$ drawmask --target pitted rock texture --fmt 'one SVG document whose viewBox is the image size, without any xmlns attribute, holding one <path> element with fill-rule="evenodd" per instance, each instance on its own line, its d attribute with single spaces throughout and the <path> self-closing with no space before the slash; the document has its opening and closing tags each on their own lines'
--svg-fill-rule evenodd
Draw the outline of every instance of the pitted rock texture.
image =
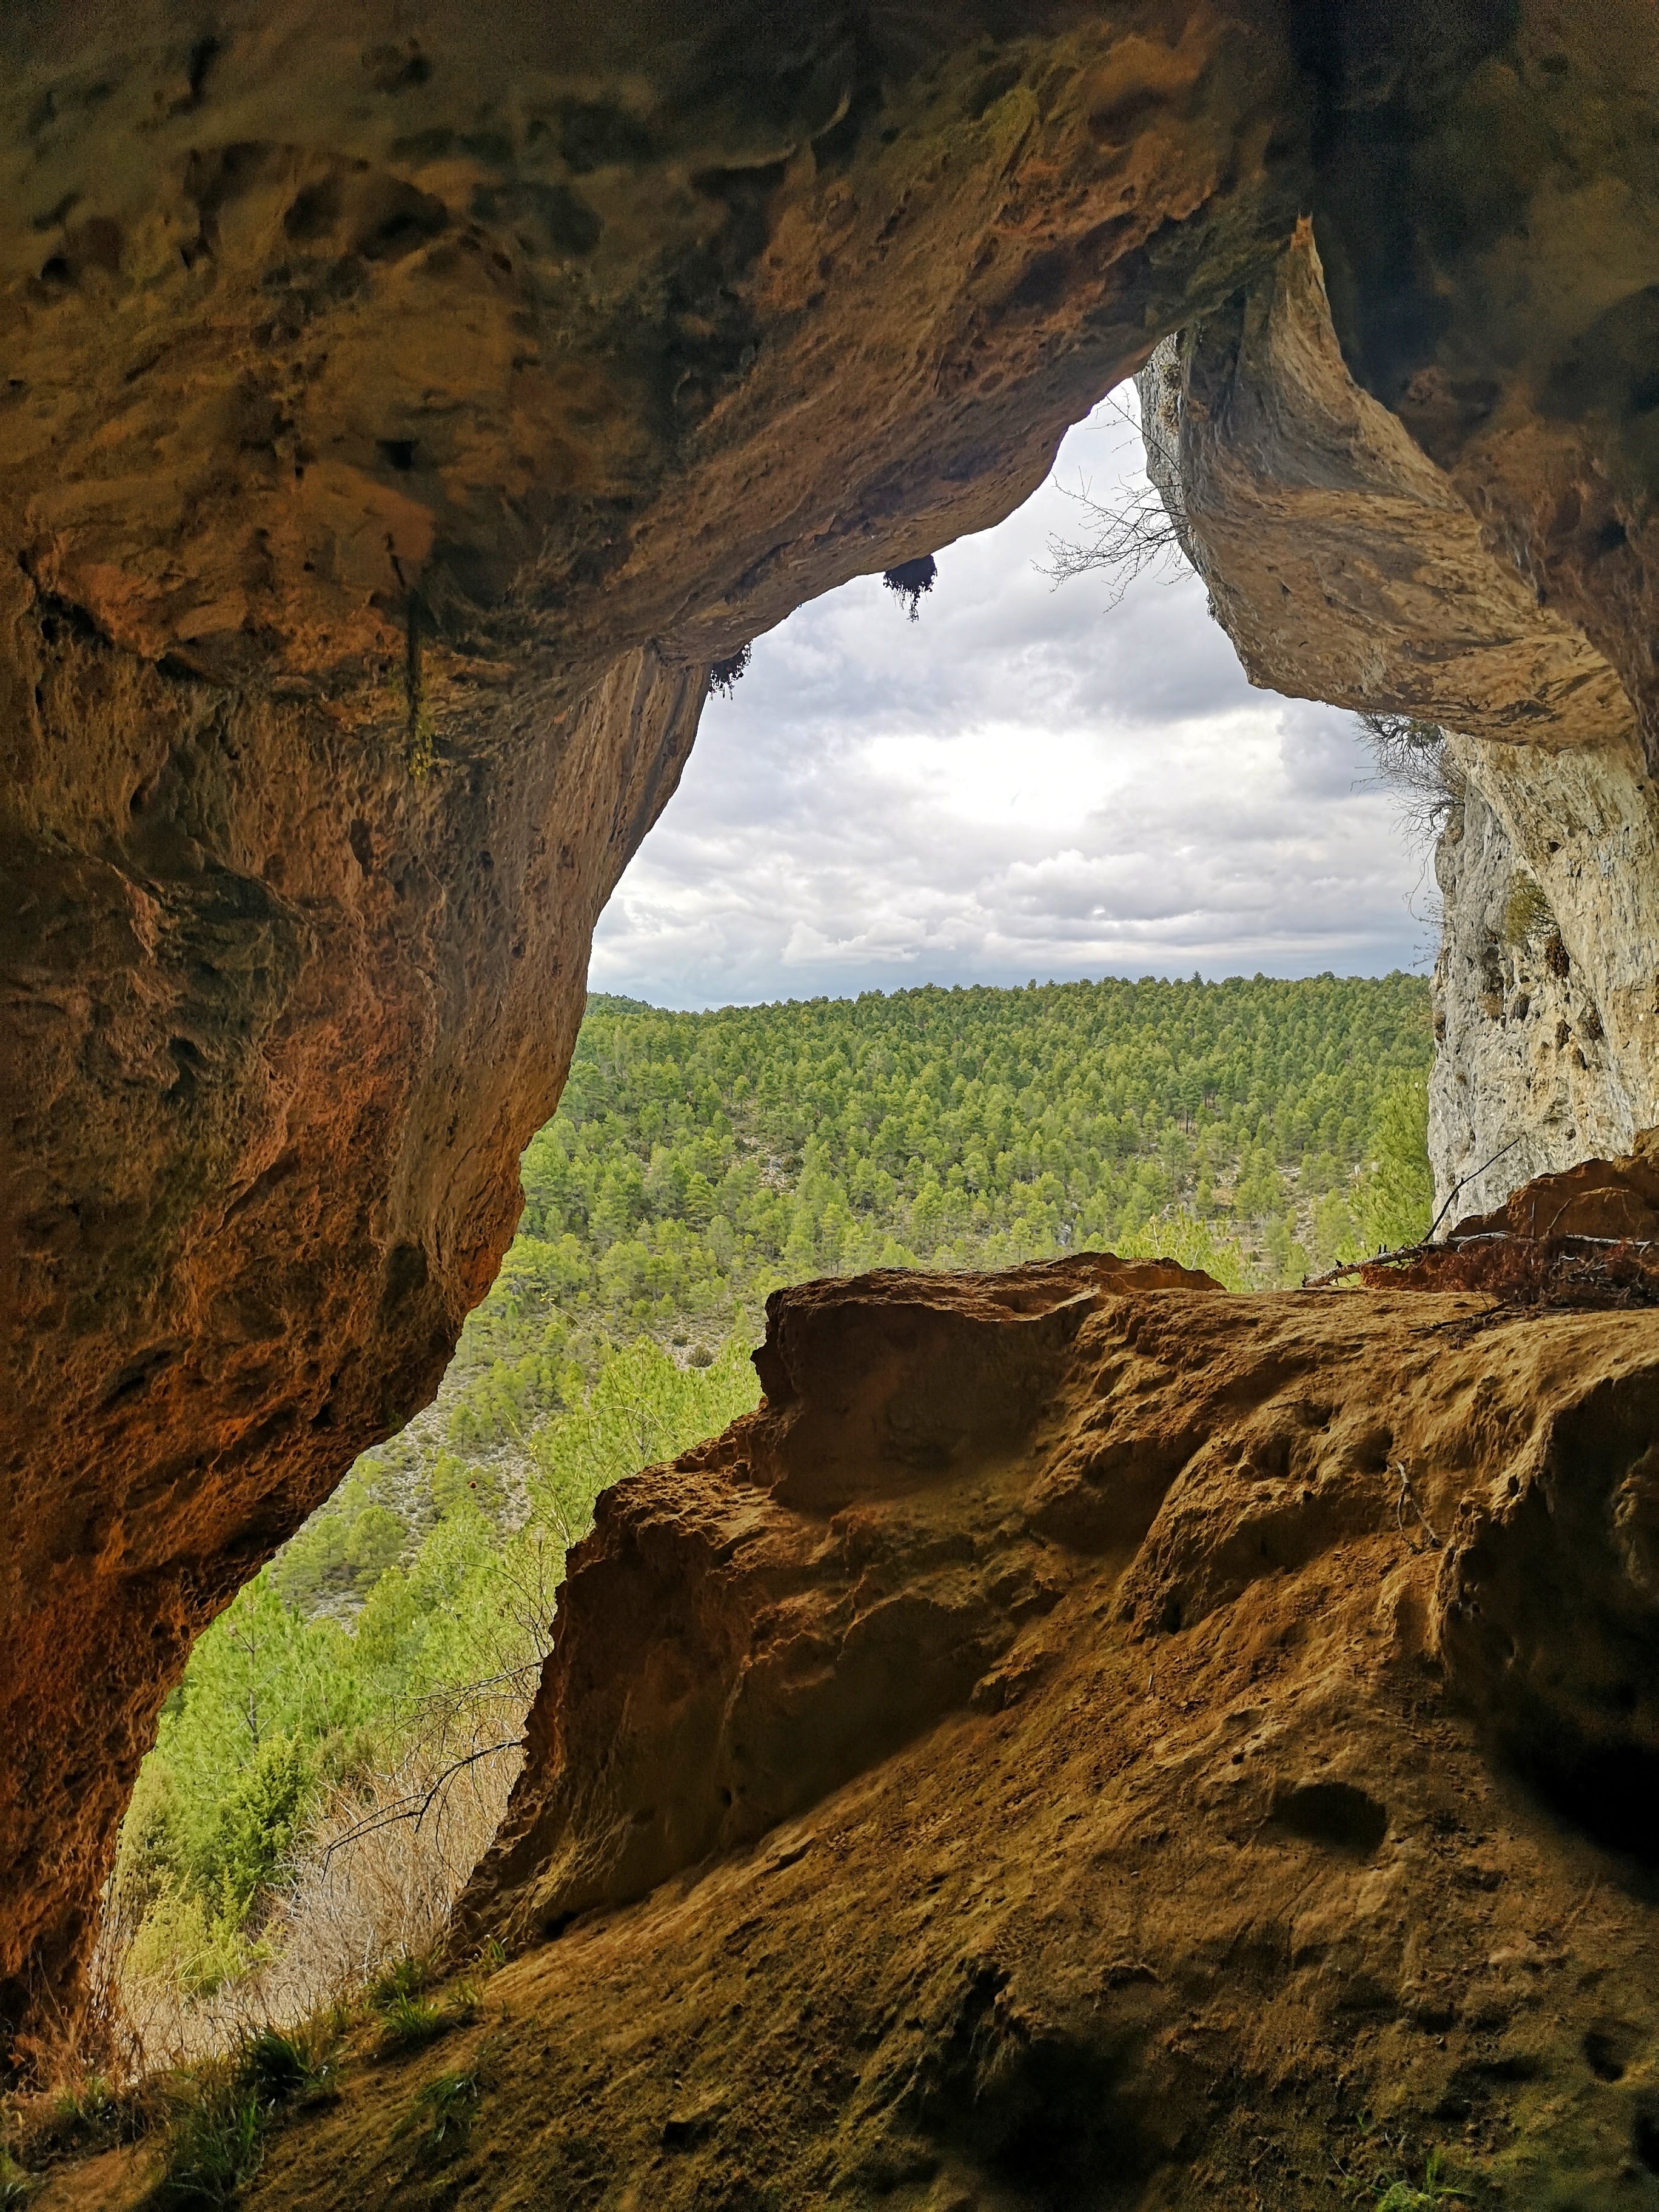
<svg viewBox="0 0 1659 2212">
<path fill-rule="evenodd" d="M 1450 749 L 1464 788 L 1437 841 L 1434 865 L 1443 902 L 1443 941 L 1432 980 L 1437 1051 L 1430 1091 L 1430 1149 L 1437 1176 L 1437 1211 L 1449 1206 L 1447 1219 L 1496 1208 L 1514 1189 L 1587 1157 L 1621 1155 L 1659 1118 L 1659 797 L 1630 748 L 1504 746 L 1456 740 Z"/>
<path fill-rule="evenodd" d="M 410 2062 L 349 2067 L 341 2106 L 275 2136 L 251 2206 L 807 2206 L 1026 2212 L 1368 2202 L 1445 2142 L 1469 2203 L 1589 2211 L 1658 2203 L 1659 1923 L 1651 1883 L 1659 1755 L 1659 1581 L 1654 1571 L 1659 1344 L 1651 1315 L 1515 1314 L 1484 1297 L 1317 1292 L 1245 1297 L 1085 1255 L 995 1278 L 874 1277 L 781 1293 L 769 1309 L 763 1407 L 710 1446 L 617 1486 L 572 1565 L 513 1823 L 475 1884 L 463 1944 L 493 1929 L 514 1944 L 477 2026 Z M 469 2130 L 434 2145 L 409 2118 L 426 2081 L 477 2068 L 481 2100 Z M 49 2189 L 45 2207 L 132 2203 L 149 2154 L 141 2148 L 100 2197 Z"/>
<path fill-rule="evenodd" d="M 513 1227 L 515 1155 L 557 1095 L 592 918 L 684 761 L 709 664 L 844 577 L 920 556 L 1003 515 L 1043 477 L 1062 430 L 1173 328 L 1231 310 L 1311 209 L 1358 383 L 1401 418 L 1507 560 L 1614 672 L 1652 738 L 1650 312 L 1655 269 L 1654 18 L 1644 0 L 1348 9 L 1231 0 L 779 7 L 306 0 L 27 0 L 0 16 L 0 960 L 9 1152 L 0 1237 L 9 1326 L 0 1392 L 4 1634 L 0 1787 L 0 2022 L 67 2002 L 126 1786 L 191 1637 L 370 1441 L 421 1403 Z"/>
<path fill-rule="evenodd" d="M 604 9 L 235 0 L 222 9 L 32 1 L 0 19 L 0 962 L 9 1152 L 0 1234 L 8 1321 L 0 1395 L 0 2023 L 69 2005 L 125 1796 L 191 1637 L 371 1443 L 426 1401 L 514 1225 L 519 1151 L 554 1107 L 576 1027 L 592 921 L 680 770 L 711 662 L 824 588 L 999 519 L 1042 479 L 1060 435 L 1195 298 L 1219 297 L 1290 224 L 1298 188 L 1297 69 L 1264 5 L 1030 9 L 1012 29 L 978 9 Z"/>
<path fill-rule="evenodd" d="M 623 1485 L 600 1500 L 591 1574 L 568 1583 L 556 1621 L 559 1649 L 527 1723 L 525 1769 L 496 1842 L 457 1910 L 458 1945 L 487 1934 L 543 1935 L 591 1905 L 632 1899 L 711 1852 L 748 1841 L 989 1687 L 1026 1624 L 1049 1611 L 1064 1590 L 1048 1540 L 1010 1541 L 1000 1487 L 964 1492 L 964 1477 L 995 1469 L 1024 1448 L 1038 1407 L 1064 1375 L 1079 1331 L 1105 1294 L 1175 1285 L 1213 1291 L 1210 1279 L 1174 1266 L 1087 1255 L 990 1277 L 928 1278 L 895 1273 L 806 1285 L 769 1300 L 768 1340 L 756 1359 L 767 1395 L 761 1413 L 742 1426 L 738 1467 L 726 1440 L 679 1467 L 655 1497 Z M 1109 1504 L 1108 1546 L 1132 1541 L 1157 1501 L 1155 1470 Z M 1083 1496 L 1056 1492 L 1048 1517 L 1080 1527 L 1091 1510 Z M 640 1605 L 641 1571 L 661 1595 Z"/>
</svg>

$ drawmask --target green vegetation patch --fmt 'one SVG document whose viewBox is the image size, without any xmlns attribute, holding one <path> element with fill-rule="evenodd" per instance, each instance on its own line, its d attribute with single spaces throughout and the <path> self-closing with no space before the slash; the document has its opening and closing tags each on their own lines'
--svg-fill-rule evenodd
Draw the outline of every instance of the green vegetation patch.
<svg viewBox="0 0 1659 2212">
<path fill-rule="evenodd" d="M 720 1431 L 759 1395 L 749 1359 L 766 1294 L 781 1283 L 879 1267 L 996 1267 L 1088 1247 L 1173 1256 L 1237 1288 L 1270 1285 L 1423 1233 L 1432 1199 L 1425 1144 L 1430 1033 L 1427 985 L 1399 973 L 1376 981 L 1100 981 L 1012 990 L 939 988 L 704 1013 L 672 1013 L 620 999 L 591 1000 L 559 1112 L 524 1154 L 524 1219 L 495 1285 L 470 1322 L 437 1404 L 399 1437 L 363 1455 L 341 1488 L 198 1643 L 183 1683 L 167 1701 L 123 1832 L 115 1890 L 119 1919 L 136 1930 L 126 1968 L 197 2004 L 265 1969 L 283 1936 L 279 1914 L 330 1808 L 389 1771 L 459 1686 L 495 1683 L 527 1699 L 569 1548 L 586 1533 L 600 1490 Z M 386 2026 L 408 2046 L 453 2021 L 410 1984 Z M 235 2118 L 214 2106 L 202 2124 L 234 2149 Z"/>
</svg>

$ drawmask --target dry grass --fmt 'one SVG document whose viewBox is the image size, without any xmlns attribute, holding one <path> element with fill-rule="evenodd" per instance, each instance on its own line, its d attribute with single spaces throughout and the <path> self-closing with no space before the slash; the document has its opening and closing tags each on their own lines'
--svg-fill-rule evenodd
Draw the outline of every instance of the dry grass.
<svg viewBox="0 0 1659 2212">
<path fill-rule="evenodd" d="M 174 1977 L 135 1970 L 132 1929 L 112 1910 L 95 1960 L 95 2000 L 89 2020 L 37 2061 L 41 2078 L 61 2084 L 100 2075 L 121 2082 L 228 2053 L 265 2026 L 295 2023 L 359 1998 L 392 1961 L 429 1957 L 441 1942 L 453 1902 L 498 1827 L 523 1756 L 517 1741 L 535 1678 L 532 1668 L 428 1713 L 422 1729 L 394 1766 L 337 1795 L 317 1827 L 288 1888 L 260 1932 L 261 1965 L 207 1996 L 190 1995 Z"/>
<path fill-rule="evenodd" d="M 498 1827 L 523 1756 L 517 1742 L 539 1666 L 535 1663 L 427 1708 L 414 1739 L 393 1767 L 337 1796 L 314 1832 L 288 1889 L 260 1934 L 261 1964 L 209 1996 L 191 1996 L 177 1977 L 134 1968 L 136 1925 L 112 1893 L 93 1965 L 91 2001 L 82 2013 L 49 2021 L 24 2055 L 38 2088 L 8 2099 L 0 2117 L 0 2205 L 32 2187 L 28 2172 L 163 2130 L 168 2171 L 194 2202 L 221 2202 L 194 2173 L 217 2174 L 229 2197 L 258 2164 L 265 2084 L 254 2079 L 264 2053 L 300 2053 L 303 2100 L 314 2101 L 331 2061 L 306 2057 L 319 2036 L 334 2044 L 353 2011 L 379 2014 L 376 2048 L 412 2048 L 476 2016 L 477 1986 L 463 1980 L 437 2002 L 422 1997 L 457 1896 Z"/>
</svg>

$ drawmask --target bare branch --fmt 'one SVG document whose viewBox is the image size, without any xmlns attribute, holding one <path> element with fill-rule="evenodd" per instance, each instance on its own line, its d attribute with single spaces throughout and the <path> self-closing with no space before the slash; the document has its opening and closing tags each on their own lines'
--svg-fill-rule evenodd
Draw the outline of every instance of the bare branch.
<svg viewBox="0 0 1659 2212">
<path fill-rule="evenodd" d="M 1376 762 L 1376 775 L 1365 781 L 1369 786 L 1386 791 L 1395 799 L 1402 826 L 1413 839 L 1433 840 L 1463 802 L 1468 782 L 1450 752 L 1446 729 L 1436 723 L 1407 714 L 1364 711 L 1356 716 Z"/>
<path fill-rule="evenodd" d="M 1136 381 L 1138 406 L 1114 392 L 1105 410 L 1133 433 L 1144 449 L 1144 474 L 1122 480 L 1111 501 L 1096 500 L 1086 481 L 1060 489 L 1080 508 L 1084 521 L 1078 537 L 1050 536 L 1048 561 L 1042 568 L 1055 586 L 1081 575 L 1103 572 L 1109 580 L 1109 608 L 1116 606 L 1132 583 L 1144 573 L 1164 571 L 1171 578 L 1191 565 L 1179 460 L 1181 371 L 1174 342 L 1164 341 Z"/>
<path fill-rule="evenodd" d="M 413 1820 L 416 1830 L 444 1789 L 464 1770 L 502 1751 L 522 1748 L 526 1738 L 517 1735 L 478 1747 L 447 1764 L 423 1792 L 413 1792 L 389 1805 L 377 1808 L 374 1814 L 331 1838 L 322 1856 L 325 1870 L 337 1851 L 370 1834 L 402 1821 Z"/>
</svg>

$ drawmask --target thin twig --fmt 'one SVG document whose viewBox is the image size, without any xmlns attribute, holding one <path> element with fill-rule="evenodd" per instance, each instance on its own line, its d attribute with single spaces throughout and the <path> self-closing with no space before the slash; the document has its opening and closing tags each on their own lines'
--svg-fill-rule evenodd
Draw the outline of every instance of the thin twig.
<svg viewBox="0 0 1659 2212">
<path fill-rule="evenodd" d="M 336 1852 L 360 1838 L 404 1820 L 413 1820 L 416 1831 L 441 1790 L 459 1772 L 477 1761 L 504 1750 L 523 1747 L 526 1739 L 522 1736 L 504 1740 L 477 1749 L 448 1765 L 424 1793 L 412 1792 L 389 1808 L 377 1808 L 377 1816 L 359 1823 L 331 1841 L 324 1854 L 323 1863 L 325 1869 Z"/>
<path fill-rule="evenodd" d="M 1559 1247 L 1578 1245 L 1598 1249 L 1644 1252 L 1659 1249 L 1659 1239 L 1591 1236 L 1577 1232 L 1567 1232 L 1540 1240 L 1529 1233 L 1502 1228 L 1450 1236 L 1437 1245 L 1426 1239 L 1416 1244 L 1382 1250 L 1365 1259 L 1347 1263 L 1304 1281 L 1302 1289 L 1322 1288 L 1374 1267 L 1398 1266 L 1431 1254 L 1460 1251 L 1481 1243 L 1514 1243 L 1529 1246 L 1545 1241 Z"/>
<path fill-rule="evenodd" d="M 1558 1940 L 1563 1939 L 1583 1915 L 1595 1895 L 1598 1886 L 1598 1878 L 1592 1878 L 1584 1896 L 1562 1924 Z"/>
<path fill-rule="evenodd" d="M 1459 1193 L 1470 1182 L 1480 1178 L 1520 1143 L 1524 1133 L 1521 1133 L 1480 1168 L 1454 1182 L 1444 1203 L 1437 1215 L 1424 1241 L 1431 1243 L 1438 1228 Z"/>
<path fill-rule="evenodd" d="M 1428 1539 L 1430 1547 L 1435 1551 L 1442 1548 L 1442 1542 L 1430 1523 L 1412 1484 L 1406 1466 L 1402 1461 L 1396 1470 L 1400 1477 L 1401 1489 L 1396 1502 L 1396 1523 L 1402 1538 L 1409 1543 L 1410 1540 L 1405 1529 L 1403 1516 L 1405 1507 L 1408 1503 Z"/>
</svg>

